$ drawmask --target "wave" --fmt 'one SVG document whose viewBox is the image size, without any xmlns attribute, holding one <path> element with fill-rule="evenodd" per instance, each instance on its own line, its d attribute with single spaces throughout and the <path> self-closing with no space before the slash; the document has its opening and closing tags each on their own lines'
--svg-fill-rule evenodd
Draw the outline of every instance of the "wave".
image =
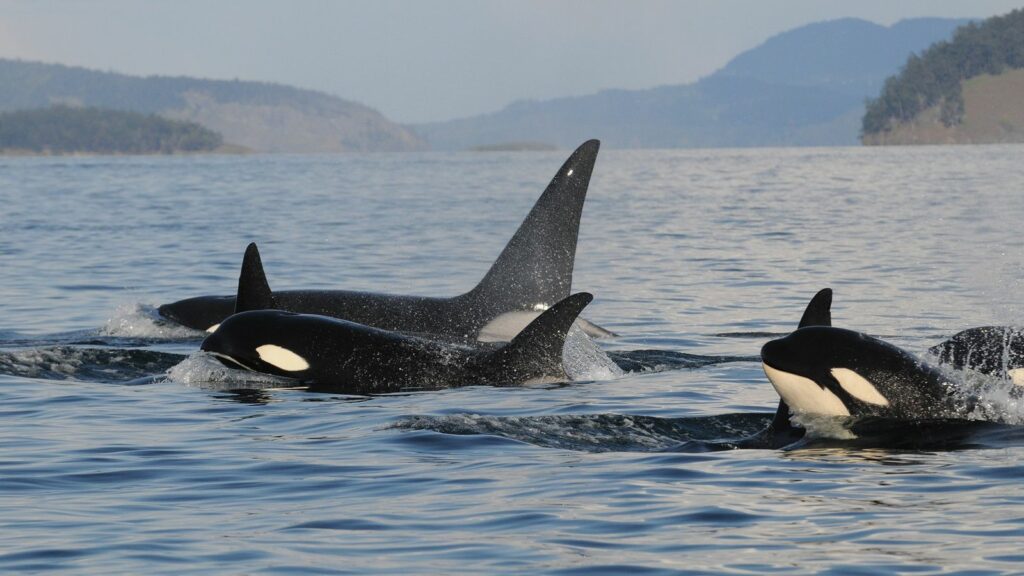
<svg viewBox="0 0 1024 576">
<path fill-rule="evenodd" d="M 591 452 L 626 451 L 703 451 L 734 448 L 731 442 L 755 435 L 770 424 L 772 413 L 736 413 L 714 416 L 669 419 L 645 416 L 631 416 L 615 414 L 504 417 L 469 414 L 437 416 L 408 416 L 393 424 L 393 428 L 409 430 L 427 430 L 445 434 L 498 436 L 542 447 Z"/>
<path fill-rule="evenodd" d="M 56 346 L 0 352 L 0 374 L 30 378 L 63 381 L 67 380 L 120 383 L 146 383 L 181 361 L 182 355 L 139 349 L 107 348 L 89 348 L 66 346 Z"/>
<path fill-rule="evenodd" d="M 829 448 L 854 449 L 876 448 L 890 450 L 949 450 L 1017 446 L 1024 441 L 1024 426 L 1006 423 L 957 418 L 910 420 L 821 417 L 800 419 L 799 423 L 807 427 L 807 434 L 801 440 L 781 445 L 764 433 L 772 419 L 772 413 L 728 413 L 723 415 L 669 418 L 612 414 L 503 417 L 472 414 L 436 416 L 407 416 L 392 424 L 394 429 L 430 431 L 442 434 L 496 436 L 541 447 L 588 452 L 704 452 L 740 449 L 783 449 L 789 451 Z"/>
<path fill-rule="evenodd" d="M 209 353 L 198 351 L 184 358 L 166 370 L 165 376 L 167 380 L 187 386 L 213 390 L 228 390 L 245 389 L 254 390 L 297 387 L 295 380 L 262 373 L 228 368 Z"/>
<path fill-rule="evenodd" d="M 659 372 L 683 369 L 692 369 L 716 364 L 736 362 L 759 362 L 761 357 L 753 356 L 696 355 L 669 350 L 647 349 L 625 351 L 615 351 L 607 352 L 607 356 L 624 372 Z"/>
</svg>

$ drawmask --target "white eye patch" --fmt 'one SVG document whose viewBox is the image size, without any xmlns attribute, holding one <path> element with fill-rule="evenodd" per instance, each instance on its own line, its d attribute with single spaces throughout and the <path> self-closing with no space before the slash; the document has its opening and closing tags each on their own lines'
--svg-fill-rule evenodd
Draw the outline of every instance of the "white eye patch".
<svg viewBox="0 0 1024 576">
<path fill-rule="evenodd" d="M 206 329 L 207 334 L 208 333 L 213 333 L 219 328 L 220 324 L 219 323 L 213 325 Z"/>
<path fill-rule="evenodd" d="M 832 376 L 837 380 L 842 388 L 852 396 L 857 399 L 866 403 L 881 406 L 890 406 L 889 402 L 877 389 L 873 384 L 854 371 L 846 368 L 833 368 L 831 371 Z"/>
<path fill-rule="evenodd" d="M 766 374 L 779 395 L 795 413 L 816 414 L 830 416 L 849 416 L 850 412 L 842 401 L 831 391 L 819 385 L 811 379 L 772 368 L 766 364 L 762 364 Z"/>
<path fill-rule="evenodd" d="M 1014 384 L 1018 386 L 1024 386 L 1024 368 L 1015 368 L 1007 371 L 1007 375 Z"/>
<path fill-rule="evenodd" d="M 309 368 L 308 362 L 301 356 L 285 348 L 271 344 L 267 344 L 255 348 L 261 360 L 282 370 L 293 372 L 305 370 Z"/>
</svg>

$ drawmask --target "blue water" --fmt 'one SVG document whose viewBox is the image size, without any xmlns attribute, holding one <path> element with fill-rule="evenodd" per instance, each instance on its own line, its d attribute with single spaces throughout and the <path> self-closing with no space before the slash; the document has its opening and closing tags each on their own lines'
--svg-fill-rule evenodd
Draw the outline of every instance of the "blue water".
<svg viewBox="0 0 1024 576">
<path fill-rule="evenodd" d="M 1024 437 L 1013 429 L 981 434 L 954 450 L 893 448 L 838 442 L 791 450 L 680 451 L 685 438 L 757 430 L 778 400 L 754 358 L 765 339 L 792 330 L 811 294 L 828 285 L 835 289 L 834 324 L 882 336 L 916 353 L 969 326 L 1024 322 L 1020 225 L 1024 217 L 1024 147 L 601 152 L 584 212 L 574 286 L 597 296 L 584 316 L 622 335 L 598 345 L 610 352 L 647 348 L 740 360 L 617 375 L 596 367 L 566 386 L 478 387 L 367 398 L 308 393 L 257 382 L 238 392 L 193 355 L 200 335 L 154 323 L 151 306 L 190 295 L 233 292 L 242 250 L 249 241 L 259 242 L 271 284 L 278 288 L 344 288 L 444 296 L 467 290 L 481 277 L 566 155 L 562 153 L 146 158 L 0 158 L 0 571 L 111 573 L 754 573 L 1019 573 L 1024 567 Z M 1006 424 L 1024 423 L 1024 406 L 994 397 L 990 407 Z"/>
</svg>

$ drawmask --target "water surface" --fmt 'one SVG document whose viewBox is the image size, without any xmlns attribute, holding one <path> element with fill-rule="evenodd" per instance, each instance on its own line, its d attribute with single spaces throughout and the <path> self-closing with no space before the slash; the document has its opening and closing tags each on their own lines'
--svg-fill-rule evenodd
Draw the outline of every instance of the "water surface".
<svg viewBox="0 0 1024 576">
<path fill-rule="evenodd" d="M 0 511 L 0 571 L 127 573 L 429 573 L 928 572 L 1015 573 L 1024 561 L 1024 442 L 1015 432 L 987 431 L 955 450 L 891 449 L 842 443 L 792 450 L 677 451 L 680 440 L 708 430 L 706 417 L 734 414 L 710 429 L 740 433 L 761 427 L 778 400 L 754 358 L 764 340 L 793 329 L 807 300 L 822 286 L 835 288 L 834 324 L 883 336 L 917 354 L 964 327 L 1024 321 L 1019 288 L 1024 269 L 1018 236 L 1024 211 L 1022 147 L 979 147 L 601 152 L 584 213 L 573 288 L 596 294 L 585 316 L 623 335 L 600 345 L 609 352 L 645 349 L 747 360 L 590 378 L 563 386 L 479 387 L 364 398 L 279 389 L 239 391 L 189 383 L 179 362 L 198 347 L 197 333 L 154 325 L 150 306 L 190 295 L 232 292 L 245 244 L 258 241 L 272 287 L 343 288 L 444 296 L 467 290 L 479 280 L 562 161 L 566 153 L 130 158 L 0 158 Z M 1024 416 L 1024 409 L 1009 402 L 998 406 L 1008 421 Z"/>
</svg>

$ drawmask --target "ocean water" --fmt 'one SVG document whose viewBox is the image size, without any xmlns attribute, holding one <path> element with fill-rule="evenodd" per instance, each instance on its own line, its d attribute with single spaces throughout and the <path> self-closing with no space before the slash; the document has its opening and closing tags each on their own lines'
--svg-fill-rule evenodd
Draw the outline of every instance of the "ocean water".
<svg viewBox="0 0 1024 576">
<path fill-rule="evenodd" d="M 260 574 L 385 573 L 650 573 L 1021 573 L 1024 565 L 1024 408 L 1008 398 L 991 397 L 988 408 L 1001 425 L 973 428 L 950 444 L 926 446 L 833 440 L 782 450 L 712 450 L 703 442 L 739 437 L 762 428 L 778 400 L 755 358 L 764 341 L 793 329 L 810 297 L 822 287 L 834 288 L 833 324 L 879 335 L 917 354 L 967 326 L 1024 323 L 1020 226 L 1024 216 L 1024 148 L 1015 146 L 601 152 L 583 215 L 573 288 L 596 295 L 584 316 L 621 334 L 596 346 L 612 355 L 651 348 L 643 371 L 618 374 L 594 357 L 572 352 L 575 382 L 513 388 L 477 387 L 372 397 L 313 394 L 254 376 L 244 382 L 195 354 L 202 334 L 157 323 L 153 306 L 193 295 L 233 292 L 244 245 L 258 241 L 272 287 L 342 288 L 444 296 L 467 290 L 481 278 L 567 153 L 0 159 L 0 572 Z"/>
</svg>

